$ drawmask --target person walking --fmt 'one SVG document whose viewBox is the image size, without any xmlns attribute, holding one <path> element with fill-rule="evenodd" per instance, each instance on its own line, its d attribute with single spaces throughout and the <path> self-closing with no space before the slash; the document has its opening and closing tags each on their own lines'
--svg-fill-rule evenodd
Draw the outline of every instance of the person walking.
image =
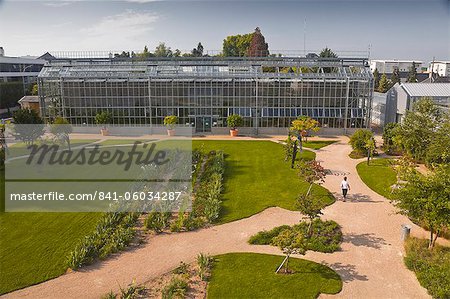
<svg viewBox="0 0 450 299">
<path fill-rule="evenodd" d="M 347 177 L 344 177 L 343 181 L 341 183 L 341 187 L 343 196 L 343 200 L 344 202 L 346 201 L 346 197 L 349 190 L 350 190 L 350 186 L 347 180 Z"/>
</svg>

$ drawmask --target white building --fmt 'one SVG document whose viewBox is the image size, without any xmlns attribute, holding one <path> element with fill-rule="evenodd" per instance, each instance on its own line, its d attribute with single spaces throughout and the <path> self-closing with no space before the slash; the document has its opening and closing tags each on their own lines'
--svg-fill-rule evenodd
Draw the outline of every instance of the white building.
<svg viewBox="0 0 450 299">
<path fill-rule="evenodd" d="M 445 111 L 450 111 L 450 83 L 403 83 L 401 84 L 397 84 L 388 91 L 386 101 L 385 118 L 384 116 L 385 123 L 394 122 L 401 122 L 407 110 L 412 110 L 414 103 L 424 97 L 430 97 L 439 107 Z"/>
<path fill-rule="evenodd" d="M 370 68 L 372 72 L 374 72 L 376 68 L 380 74 L 392 74 L 394 70 L 394 69 L 398 69 L 400 73 L 409 72 L 410 68 L 411 67 L 413 62 L 415 63 L 418 73 L 421 70 L 423 63 L 422 61 L 404 60 L 371 60 L 370 63 Z"/>
<path fill-rule="evenodd" d="M 430 62 L 430 64 L 428 67 L 428 72 L 431 73 L 431 72 L 436 73 L 440 76 L 441 76 L 445 77 L 450 76 L 450 61 L 433 61 L 435 62 Z"/>
</svg>

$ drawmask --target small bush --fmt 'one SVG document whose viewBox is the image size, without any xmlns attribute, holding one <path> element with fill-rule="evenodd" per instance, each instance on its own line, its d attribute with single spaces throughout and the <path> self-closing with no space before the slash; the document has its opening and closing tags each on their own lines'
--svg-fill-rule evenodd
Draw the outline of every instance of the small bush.
<svg viewBox="0 0 450 299">
<path fill-rule="evenodd" d="M 211 268 L 214 261 L 214 258 L 211 256 L 201 253 L 197 256 L 197 262 L 199 269 L 199 275 L 202 280 L 207 280 L 209 277 Z"/>
<path fill-rule="evenodd" d="M 148 214 L 148 215 L 144 222 L 144 225 L 147 229 L 152 230 L 157 233 L 159 233 L 163 230 L 169 226 L 169 221 L 171 216 L 171 212 L 161 212 L 153 211 Z"/>
<path fill-rule="evenodd" d="M 286 229 L 290 229 L 291 227 L 287 225 L 283 225 L 283 226 L 276 227 L 273 229 L 269 231 L 262 231 L 258 233 L 255 235 L 251 236 L 248 242 L 253 245 L 269 245 L 274 237 L 278 236 L 280 232 Z"/>
<path fill-rule="evenodd" d="M 67 264 L 69 268 L 75 270 L 84 265 L 90 264 L 96 260 L 97 258 L 104 259 L 112 253 L 122 250 L 130 244 L 135 235 L 135 231 L 133 227 L 138 219 L 139 213 L 125 213 L 105 213 L 98 223 L 95 230 L 81 241 L 69 255 Z"/>
<path fill-rule="evenodd" d="M 173 270 L 173 273 L 176 274 L 186 274 L 188 273 L 188 269 L 189 265 L 181 261 L 179 266 Z"/>
<path fill-rule="evenodd" d="M 350 143 L 351 145 L 353 150 L 358 153 L 365 155 L 367 155 L 367 143 L 369 140 L 374 138 L 373 134 L 374 133 L 367 129 L 359 129 L 354 132 L 354 133 L 350 138 L 349 144 Z"/>
<path fill-rule="evenodd" d="M 310 238 L 307 233 L 309 222 L 303 221 L 296 225 L 292 226 L 288 226 L 286 225 L 277 227 L 269 231 L 262 231 L 253 236 L 249 240 L 249 244 L 260 245 L 273 245 L 273 239 L 279 235 L 282 231 L 289 230 L 295 231 L 299 234 L 302 234 L 307 240 L 307 250 L 311 250 L 315 251 L 328 253 L 336 251 L 340 249 L 340 244 L 342 240 L 342 233 L 338 224 L 333 221 L 323 221 L 319 219 L 315 219 L 312 223 L 312 233 Z"/>
<path fill-rule="evenodd" d="M 404 259 L 406 265 L 410 270 L 414 271 L 421 285 L 427 289 L 429 293 L 433 298 L 444 299 L 450 298 L 450 248 L 437 245 L 436 244 L 433 250 L 428 249 L 428 241 L 423 239 L 409 238 L 405 244 L 406 255 Z"/>
<path fill-rule="evenodd" d="M 163 288 L 162 293 L 162 297 L 163 299 L 184 298 L 188 287 L 188 283 L 186 277 L 185 277 L 181 275 L 174 275 L 168 285 Z"/>
</svg>

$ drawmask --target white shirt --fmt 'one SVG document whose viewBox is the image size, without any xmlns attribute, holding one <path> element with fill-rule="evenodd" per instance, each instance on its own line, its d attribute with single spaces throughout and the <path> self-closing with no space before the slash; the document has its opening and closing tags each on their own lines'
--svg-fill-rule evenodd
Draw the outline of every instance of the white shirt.
<svg viewBox="0 0 450 299">
<path fill-rule="evenodd" d="M 349 189 L 349 185 L 348 181 L 344 180 L 341 182 L 341 189 Z"/>
</svg>

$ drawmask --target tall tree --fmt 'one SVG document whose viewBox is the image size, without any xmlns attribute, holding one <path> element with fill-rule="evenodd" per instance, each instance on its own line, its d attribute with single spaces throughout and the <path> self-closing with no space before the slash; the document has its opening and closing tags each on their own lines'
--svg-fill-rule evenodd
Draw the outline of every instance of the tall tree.
<svg viewBox="0 0 450 299">
<path fill-rule="evenodd" d="M 173 55 L 171 48 L 165 45 L 165 43 L 161 42 L 155 49 L 154 55 L 157 57 L 172 57 Z"/>
<path fill-rule="evenodd" d="M 333 52 L 330 48 L 326 47 L 320 52 L 319 57 L 324 58 L 337 58 L 338 56 L 337 54 Z"/>
<path fill-rule="evenodd" d="M 393 72 L 390 78 L 391 84 L 391 86 L 393 86 L 398 83 L 400 84 L 401 80 L 400 82 L 400 78 L 399 69 L 398 68 L 394 68 Z"/>
<path fill-rule="evenodd" d="M 337 58 L 338 56 L 337 54 L 333 52 L 330 48 L 326 47 L 320 52 L 319 57 L 324 58 Z M 333 72 L 333 68 L 329 67 L 324 67 L 322 68 L 325 73 L 329 73 Z"/>
<path fill-rule="evenodd" d="M 251 57 L 267 57 L 269 54 L 268 45 L 269 44 L 265 42 L 265 39 L 261 32 L 260 28 L 258 26 L 253 34 L 251 42 L 248 51 L 248 56 Z"/>
<path fill-rule="evenodd" d="M 201 57 L 203 56 L 203 52 L 204 50 L 203 46 L 200 41 L 195 49 L 194 47 L 194 49 L 191 52 L 192 56 L 195 57 Z"/>
<path fill-rule="evenodd" d="M 307 246 L 306 240 L 302 234 L 290 229 L 286 229 L 282 231 L 277 236 L 273 238 L 272 243 L 280 248 L 286 256 L 286 257 L 282 263 L 278 268 L 276 272 L 278 272 L 282 267 L 284 263 L 285 266 L 285 273 L 289 273 L 289 259 L 292 254 L 298 254 L 305 255 Z"/>
<path fill-rule="evenodd" d="M 227 36 L 225 40 L 224 38 L 223 45 L 222 55 L 226 57 L 240 57 L 247 56 L 249 47 L 252 40 L 253 32 L 248 34 L 239 35 Z"/>
<path fill-rule="evenodd" d="M 450 226 L 450 165 L 441 165 L 432 172 L 424 176 L 418 172 L 412 167 L 399 167 L 398 169 L 401 182 L 399 188 L 394 189 L 393 194 L 393 202 L 401 213 L 415 220 L 422 222 L 428 227 L 430 231 L 429 248 L 432 249 L 440 232 L 445 228 Z"/>
<path fill-rule="evenodd" d="M 378 88 L 378 92 L 382 93 L 386 93 L 389 89 L 390 86 L 389 81 L 387 78 L 386 74 L 383 73 L 379 82 Z"/>
<path fill-rule="evenodd" d="M 445 164 L 450 164 L 450 114 L 447 114 L 443 121 L 440 124 L 436 132 L 433 136 L 428 148 L 426 156 L 426 161 L 428 165 Z"/>
<path fill-rule="evenodd" d="M 44 134 L 44 120 L 40 117 L 36 111 L 29 109 L 20 109 L 15 111 L 13 115 L 15 135 L 25 143 L 28 144 L 32 144 L 38 138 Z"/>
<path fill-rule="evenodd" d="M 375 69 L 373 73 L 374 79 L 374 84 L 375 90 L 377 90 L 379 85 L 380 78 L 380 74 L 378 70 L 379 69 Z"/>
<path fill-rule="evenodd" d="M 407 82 L 412 83 L 414 83 L 418 81 L 417 78 L 417 70 L 415 62 L 413 61 L 408 74 Z"/>
<path fill-rule="evenodd" d="M 399 147 L 409 155 L 417 160 L 424 160 L 429 146 L 434 134 L 440 126 L 443 120 L 443 112 L 436 105 L 431 98 L 423 98 L 415 103 L 412 110 L 407 112 L 401 124 L 395 128 L 393 140 L 395 145 Z"/>
</svg>

